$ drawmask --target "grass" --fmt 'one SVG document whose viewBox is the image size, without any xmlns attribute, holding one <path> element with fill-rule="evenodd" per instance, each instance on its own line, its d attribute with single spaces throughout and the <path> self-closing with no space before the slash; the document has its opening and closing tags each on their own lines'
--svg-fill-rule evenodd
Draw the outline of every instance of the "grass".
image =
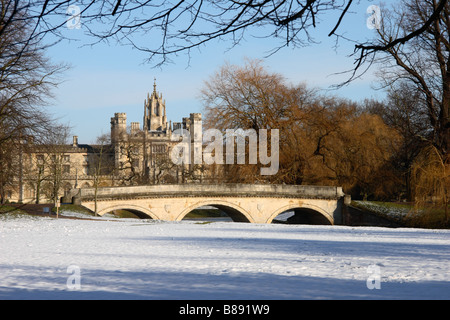
<svg viewBox="0 0 450 320">
<path fill-rule="evenodd" d="M 19 219 L 23 217 L 31 217 L 33 216 L 24 211 L 15 207 L 6 205 L 0 205 L 0 220 L 9 219 Z"/>
<path fill-rule="evenodd" d="M 352 206 L 369 211 L 380 216 L 388 218 L 401 219 L 409 213 L 414 207 L 410 204 L 406 204 L 391 202 L 367 201 L 352 201 Z"/>
<path fill-rule="evenodd" d="M 445 212 L 444 208 L 435 208 L 430 205 L 426 207 L 423 207 L 417 210 L 412 203 L 383 202 L 373 201 L 352 201 L 352 206 L 365 210 L 382 217 L 393 220 L 407 227 L 422 228 L 450 228 L 450 223 L 445 221 Z"/>
<path fill-rule="evenodd" d="M 21 210 L 16 208 L 12 206 L 6 205 L 0 205 L 0 214 L 3 214 L 12 212 L 17 211 L 17 212 L 21 212 Z"/>
<path fill-rule="evenodd" d="M 202 225 L 214 223 L 214 221 L 204 221 L 202 222 L 195 222 L 195 224 L 199 224 Z"/>
<path fill-rule="evenodd" d="M 417 211 L 412 211 L 411 214 L 406 217 L 405 222 L 408 227 L 422 228 L 426 228 L 441 229 L 441 228 L 450 229 L 450 221 L 446 221 L 445 210 L 444 208 L 438 208 L 430 206 Z"/>
<path fill-rule="evenodd" d="M 64 204 L 60 206 L 59 210 L 59 214 L 64 215 L 64 212 L 67 211 L 74 212 L 87 215 L 90 216 L 94 216 L 94 213 L 87 209 L 81 206 L 69 204 Z M 53 209 L 52 207 L 52 212 L 56 213 L 56 207 L 54 207 Z"/>
<path fill-rule="evenodd" d="M 13 215 L 19 215 L 24 214 L 28 215 L 28 213 L 24 210 L 23 210 L 19 207 L 6 204 L 2 205 L 0 203 L 0 215 L 6 215 L 4 214 Z"/>
</svg>

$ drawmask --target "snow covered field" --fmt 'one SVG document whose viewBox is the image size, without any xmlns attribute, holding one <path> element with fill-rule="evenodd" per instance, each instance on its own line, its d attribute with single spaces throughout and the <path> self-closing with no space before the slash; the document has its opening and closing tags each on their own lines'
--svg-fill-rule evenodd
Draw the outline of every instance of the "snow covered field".
<svg viewBox="0 0 450 320">
<path fill-rule="evenodd" d="M 450 299 L 450 230 L 396 229 L 360 227 L 289 225 L 270 225 L 218 222 L 204 224 L 194 221 L 168 222 L 128 219 L 101 221 L 75 220 L 23 216 L 16 218 L 0 219 L 0 299 L 205 299 L 209 300 L 226 299 Z"/>
</svg>

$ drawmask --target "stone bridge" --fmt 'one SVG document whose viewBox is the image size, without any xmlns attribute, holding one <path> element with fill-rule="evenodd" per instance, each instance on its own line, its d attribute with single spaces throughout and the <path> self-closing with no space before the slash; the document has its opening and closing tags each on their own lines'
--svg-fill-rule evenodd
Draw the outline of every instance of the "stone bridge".
<svg viewBox="0 0 450 320">
<path fill-rule="evenodd" d="M 112 211 L 121 209 L 128 210 L 143 218 L 171 221 L 180 221 L 192 210 L 205 206 L 214 206 L 228 215 L 235 222 L 270 223 L 280 214 L 287 211 L 295 212 L 293 218 L 295 222 L 309 224 L 343 224 L 343 206 L 344 194 L 341 187 L 313 186 L 238 184 L 178 184 L 176 185 L 161 185 L 97 188 L 97 214 L 102 215 Z M 83 188 L 81 189 L 72 189 L 65 197 L 93 211 L 95 210 L 95 188 Z"/>
</svg>

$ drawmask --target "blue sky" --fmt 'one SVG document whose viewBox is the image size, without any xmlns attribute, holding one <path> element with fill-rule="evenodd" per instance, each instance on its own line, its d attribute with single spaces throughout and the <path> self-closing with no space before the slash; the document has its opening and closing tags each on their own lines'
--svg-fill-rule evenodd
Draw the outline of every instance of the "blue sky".
<svg viewBox="0 0 450 320">
<path fill-rule="evenodd" d="M 346 76 L 333 76 L 334 73 L 345 71 L 353 67 L 353 59 L 347 56 L 353 52 L 354 43 L 340 41 L 340 46 L 335 50 L 334 39 L 326 36 L 336 21 L 336 16 L 331 16 L 320 22 L 316 30 L 311 30 L 318 44 L 300 48 L 284 48 L 268 58 L 264 58 L 268 52 L 279 44 L 276 38 L 256 39 L 248 35 L 240 45 L 227 51 L 230 44 L 226 42 L 211 42 L 198 50 L 193 50 L 189 58 L 183 54 L 172 58 L 173 62 L 158 69 L 144 62 L 145 54 L 126 46 L 99 44 L 92 46 L 82 46 L 87 41 L 83 34 L 84 28 L 67 30 L 69 35 L 82 41 L 62 42 L 48 49 L 48 55 L 53 62 L 67 62 L 73 67 L 64 74 L 64 82 L 54 91 L 55 99 L 49 110 L 64 122 L 71 124 L 73 135 L 78 135 L 80 143 L 94 143 L 98 135 L 110 132 L 110 118 L 117 112 L 127 112 L 127 123 L 135 121 L 142 123 L 144 98 L 153 90 L 153 81 L 156 77 L 157 89 L 166 100 L 166 108 L 168 120 L 179 121 L 193 112 L 202 112 L 203 107 L 199 98 L 200 90 L 206 80 L 226 62 L 240 65 L 244 65 L 244 58 L 261 59 L 268 70 L 282 74 L 290 83 L 306 82 L 309 86 L 324 89 L 345 79 Z M 360 40 L 372 37 L 375 30 L 369 30 L 366 25 L 367 17 L 366 8 L 377 1 L 360 1 L 363 2 L 353 9 L 339 29 L 346 32 L 346 36 Z M 356 80 L 346 87 L 330 93 L 357 101 L 367 98 L 384 98 L 384 93 L 373 89 L 375 77 L 373 67 L 362 79 Z"/>
</svg>

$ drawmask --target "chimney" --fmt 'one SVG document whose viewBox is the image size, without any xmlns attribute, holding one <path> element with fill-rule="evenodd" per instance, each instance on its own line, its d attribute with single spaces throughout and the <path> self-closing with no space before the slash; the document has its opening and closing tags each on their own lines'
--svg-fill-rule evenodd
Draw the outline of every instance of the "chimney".
<svg viewBox="0 0 450 320">
<path fill-rule="evenodd" d="M 78 136 L 73 136 L 73 147 L 78 147 Z"/>
</svg>

